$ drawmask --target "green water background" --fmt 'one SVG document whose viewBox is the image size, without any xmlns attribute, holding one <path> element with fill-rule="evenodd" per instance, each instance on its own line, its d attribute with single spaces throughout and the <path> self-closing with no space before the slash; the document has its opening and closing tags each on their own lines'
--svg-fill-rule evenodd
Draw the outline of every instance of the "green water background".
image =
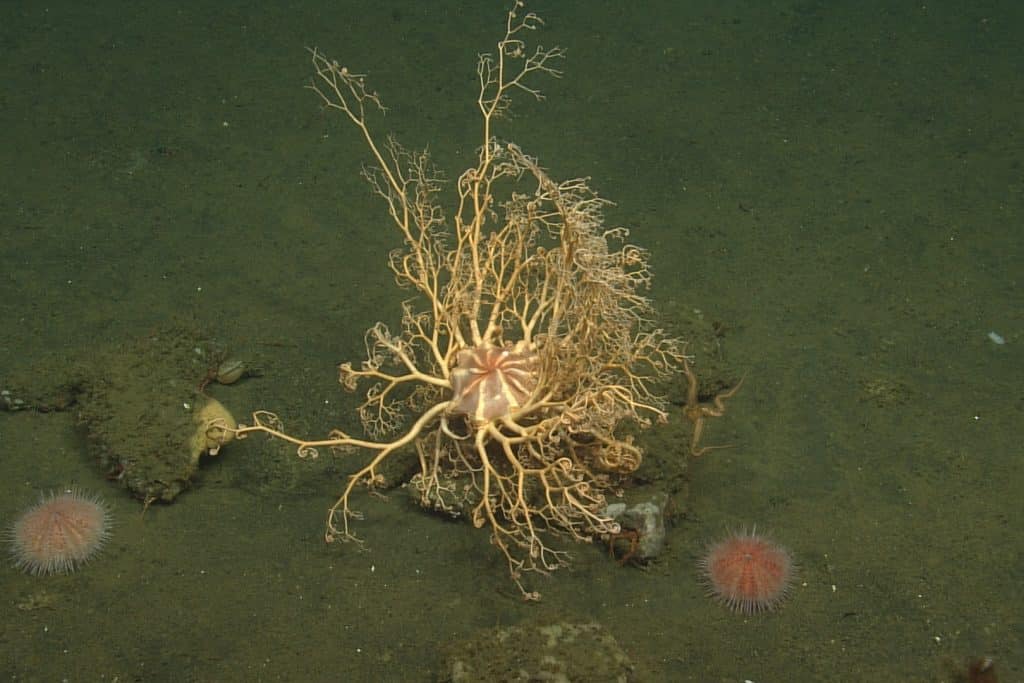
<svg viewBox="0 0 1024 683">
<path fill-rule="evenodd" d="M 549 23 L 538 41 L 568 49 L 564 80 L 542 83 L 547 102 L 519 101 L 501 134 L 539 157 L 556 178 L 583 176 L 617 205 L 608 214 L 652 253 L 655 301 L 665 313 L 697 310 L 726 326 L 725 354 L 748 377 L 724 419 L 709 423 L 709 438 L 737 445 L 692 465 L 689 505 L 670 530 L 667 555 L 647 571 L 616 567 L 598 548 L 577 547 L 575 567 L 542 581 L 543 602 L 523 605 L 484 533 L 427 515 L 400 498 L 366 501 L 359 529 L 370 551 L 322 543 L 322 517 L 341 485 L 336 472 L 251 442 L 231 445 L 177 504 L 147 511 L 102 478 L 69 415 L 0 415 L 0 519 L 11 520 L 42 491 L 72 482 L 105 495 L 117 518 L 115 537 L 98 560 L 73 576 L 42 579 L 0 568 L 0 671 L 6 680 L 378 680 L 435 681 L 441 666 L 440 647 L 496 625 L 597 619 L 615 635 L 647 681 L 944 680 L 951 662 L 991 654 L 1006 681 L 1024 678 L 1021 414 L 1024 410 L 1022 273 L 1024 8 L 1019 2 L 782 2 L 544 2 L 533 6 Z M 0 376 L 54 351 L 74 354 L 140 333 L 174 316 L 195 317 L 262 363 L 265 376 L 217 393 L 237 413 L 272 407 L 307 435 L 354 424 L 334 375 L 337 361 L 361 358 L 363 330 L 382 317 L 394 322 L 401 298 L 383 264 L 398 238 L 358 174 L 367 157 L 360 139 L 302 88 L 311 72 L 304 46 L 315 46 L 370 77 L 390 109 L 383 127 L 411 147 L 427 145 L 451 178 L 472 162 L 477 139 L 475 60 L 501 33 L 503 4 L 378 2 L 6 3 L 0 30 L 0 150 Z M 782 612 L 744 619 L 704 597 L 695 563 L 706 541 L 756 523 L 794 550 L 800 578 Z"/>
</svg>

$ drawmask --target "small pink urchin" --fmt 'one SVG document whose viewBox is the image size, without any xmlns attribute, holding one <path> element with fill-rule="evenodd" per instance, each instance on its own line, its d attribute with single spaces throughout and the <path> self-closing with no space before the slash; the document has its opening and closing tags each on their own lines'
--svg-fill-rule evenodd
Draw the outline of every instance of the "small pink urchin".
<svg viewBox="0 0 1024 683">
<path fill-rule="evenodd" d="M 25 511 L 10 528 L 11 554 L 17 567 L 27 573 L 38 575 L 70 573 L 89 560 L 101 549 L 110 535 L 110 516 L 104 502 L 96 496 L 72 489 L 41 496 L 40 501 Z"/>
<path fill-rule="evenodd" d="M 709 594 L 735 611 L 746 614 L 775 610 L 786 597 L 795 575 L 795 565 L 788 550 L 754 531 L 748 532 L 731 533 L 724 539 L 710 546 L 699 563 Z"/>
</svg>

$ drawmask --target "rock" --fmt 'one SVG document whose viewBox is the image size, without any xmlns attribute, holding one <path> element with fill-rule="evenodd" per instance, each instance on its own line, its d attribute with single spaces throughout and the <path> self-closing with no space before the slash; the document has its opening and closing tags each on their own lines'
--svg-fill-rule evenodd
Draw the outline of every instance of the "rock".
<svg viewBox="0 0 1024 683">
<path fill-rule="evenodd" d="M 196 391 L 223 353 L 217 345 L 188 324 L 172 324 L 137 337 L 90 348 L 77 359 L 56 353 L 0 379 L 0 410 L 14 412 L 31 409 L 43 412 L 66 411 L 73 413 L 85 434 L 89 448 L 109 480 L 117 482 L 141 500 L 170 502 L 188 487 L 195 474 L 201 454 L 215 452 L 233 437 L 234 419 L 220 403 Z"/>
<path fill-rule="evenodd" d="M 636 546 L 632 551 L 630 559 L 645 562 L 655 558 L 663 551 L 666 537 L 665 514 L 669 496 L 662 492 L 655 492 L 647 497 L 631 504 L 620 502 L 609 504 L 603 513 L 619 523 L 623 530 L 635 531 L 638 535 Z"/>
<path fill-rule="evenodd" d="M 636 680 L 635 665 L 603 625 L 595 622 L 583 623 L 557 622 L 545 625 L 521 625 L 489 629 L 472 639 L 452 645 L 447 652 L 445 672 L 440 680 L 455 683 L 475 683 L 479 681 L 531 682 L 536 681 L 586 681 L 590 683 L 626 683 Z"/>
</svg>

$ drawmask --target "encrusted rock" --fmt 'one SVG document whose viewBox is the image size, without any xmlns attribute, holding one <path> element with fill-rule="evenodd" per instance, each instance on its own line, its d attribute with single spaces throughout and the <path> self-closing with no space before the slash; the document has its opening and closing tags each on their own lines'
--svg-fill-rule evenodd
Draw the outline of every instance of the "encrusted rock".
<svg viewBox="0 0 1024 683">
<path fill-rule="evenodd" d="M 208 438 L 220 427 L 234 427 L 234 419 L 210 420 L 205 413 L 214 402 L 197 393 L 197 388 L 221 353 L 215 344 L 189 324 L 171 324 L 133 339 L 92 347 L 76 358 L 54 353 L 30 367 L 20 368 L 0 379 L 0 410 L 15 412 L 30 409 L 42 412 L 72 411 L 105 475 L 145 502 L 171 501 L 190 485 L 201 454 L 215 449 L 228 440 L 226 432 L 212 442 Z"/>
<path fill-rule="evenodd" d="M 636 679 L 635 665 L 604 626 L 596 622 L 582 623 L 558 622 L 545 625 L 520 625 L 486 630 L 475 638 L 452 645 L 447 653 L 445 673 L 440 680 L 461 683 L 484 681 L 553 681 L 557 682 L 586 681 L 593 683 L 627 683 Z"/>
</svg>

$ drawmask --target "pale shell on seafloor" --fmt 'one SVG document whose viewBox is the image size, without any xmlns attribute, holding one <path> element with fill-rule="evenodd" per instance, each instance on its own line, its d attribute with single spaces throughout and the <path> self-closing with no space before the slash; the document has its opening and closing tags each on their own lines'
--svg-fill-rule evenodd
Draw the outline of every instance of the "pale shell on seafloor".
<svg viewBox="0 0 1024 683">
<path fill-rule="evenodd" d="M 226 385 L 235 383 L 245 375 L 247 371 L 247 367 L 245 362 L 239 359 L 233 358 L 229 358 L 221 363 L 217 369 L 216 380 L 218 383 Z"/>
</svg>

